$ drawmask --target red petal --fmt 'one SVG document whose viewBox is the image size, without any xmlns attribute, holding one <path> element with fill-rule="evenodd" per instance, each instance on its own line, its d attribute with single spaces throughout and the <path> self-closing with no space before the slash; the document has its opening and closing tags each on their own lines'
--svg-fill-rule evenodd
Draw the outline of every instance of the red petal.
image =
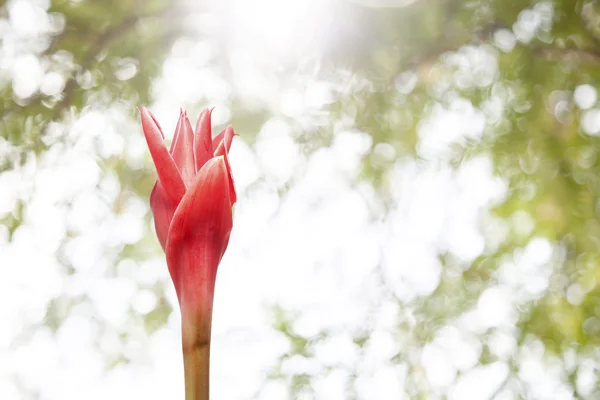
<svg viewBox="0 0 600 400">
<path fill-rule="evenodd" d="M 234 132 L 232 127 L 230 125 L 213 138 L 213 145 L 214 155 L 216 155 L 219 150 L 219 147 L 223 141 L 224 141 L 227 148 L 227 152 L 229 152 L 231 145 L 233 137 L 238 135 Z M 231 136 L 228 139 L 228 131 L 230 131 Z"/>
<path fill-rule="evenodd" d="M 179 138 L 180 127 L 182 119 L 183 110 L 180 107 L 180 116 L 177 123 L 175 130 L 173 140 L 172 138 L 171 144 L 169 149 L 169 153 L 172 155 L 176 144 Z"/>
<path fill-rule="evenodd" d="M 212 109 L 204 109 L 201 113 L 198 119 L 195 130 L 194 141 L 195 168 L 196 172 L 200 170 L 205 163 L 212 157 L 213 151 L 211 137 L 211 117 Z"/>
<path fill-rule="evenodd" d="M 212 147 L 213 151 L 218 148 L 218 146 L 223 139 L 224 136 L 227 129 L 228 128 L 224 129 L 219 133 L 212 139 Z"/>
<path fill-rule="evenodd" d="M 183 181 L 186 186 L 189 186 L 194 177 L 196 172 L 195 168 L 193 147 L 194 145 L 194 136 L 191 125 L 186 113 L 184 112 L 180 114 L 180 115 L 173 141 L 172 150 L 172 156 L 181 174 Z"/>
<path fill-rule="evenodd" d="M 162 133 L 157 123 L 149 111 L 144 106 L 140 112 L 144 134 L 154 163 L 156 168 L 158 177 L 166 194 L 174 203 L 178 203 L 185 193 L 186 189 L 178 169 L 174 161 L 168 151 L 164 143 Z"/>
<path fill-rule="evenodd" d="M 237 199 L 236 191 L 232 173 L 230 165 L 227 151 L 225 151 L 224 156 L 226 164 L 229 180 L 230 197 L 231 205 L 232 206 L 236 203 Z"/>
<path fill-rule="evenodd" d="M 181 201 L 174 214 L 170 225 L 166 249 L 167 263 L 177 291 L 182 310 L 199 310 L 212 299 L 217 267 L 227 246 L 232 226 L 232 214 L 230 194 L 230 177 L 224 157 L 217 157 L 209 160 L 198 173 L 189 189 Z"/>
<path fill-rule="evenodd" d="M 222 133 L 223 133 L 222 139 L 218 142 L 218 144 L 215 148 L 214 152 L 214 156 L 220 155 L 224 155 L 223 148 L 224 146 L 228 152 L 231 146 L 232 141 L 233 137 L 235 134 L 232 127 L 228 126 Z"/>
<path fill-rule="evenodd" d="M 159 181 L 157 181 L 150 195 L 150 204 L 153 214 L 156 233 L 162 248 L 165 249 L 170 223 L 177 205 L 170 200 Z"/>
<path fill-rule="evenodd" d="M 232 127 L 230 125 L 224 132 L 224 137 L 215 151 L 215 157 L 224 156 L 230 183 L 230 194 L 231 204 L 234 205 L 237 199 L 233 177 L 228 157 L 228 152 L 231 146 L 232 140 L 235 134 Z"/>
</svg>

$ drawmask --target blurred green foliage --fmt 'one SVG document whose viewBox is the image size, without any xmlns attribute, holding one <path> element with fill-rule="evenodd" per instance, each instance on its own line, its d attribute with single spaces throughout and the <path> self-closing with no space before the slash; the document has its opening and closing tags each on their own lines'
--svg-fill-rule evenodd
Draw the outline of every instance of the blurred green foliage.
<svg viewBox="0 0 600 400">
<path fill-rule="evenodd" d="M 599 234 L 600 224 L 598 220 L 600 161 L 597 155 L 599 142 L 597 137 L 584 134 L 581 127 L 582 112 L 574 105 L 573 92 L 578 85 L 587 84 L 597 87 L 600 76 L 600 4 L 594 1 L 560 0 L 549 2 L 492 0 L 468 1 L 433 0 L 416 2 L 408 7 L 380 7 L 356 13 L 361 29 L 369 33 L 368 43 L 354 49 L 357 53 L 341 52 L 347 57 L 342 61 L 374 83 L 374 89 L 351 93 L 333 105 L 340 116 L 357 104 L 356 123 L 360 129 L 373 134 L 373 146 L 380 142 L 394 145 L 399 153 L 419 157 L 417 150 L 419 122 L 432 103 L 445 103 L 444 95 L 434 94 L 440 81 L 453 79 L 453 67 L 446 62 L 448 54 L 461 51 L 467 46 L 486 46 L 493 43 L 494 34 L 503 29 L 511 29 L 525 10 L 541 5 L 551 5 L 549 31 L 539 33 L 527 44 L 517 42 L 515 48 L 508 52 L 498 51 L 498 74 L 493 85 L 461 87 L 455 84 L 447 88 L 444 94 L 451 93 L 470 100 L 476 108 L 489 99 L 501 88 L 510 88 L 514 95 L 511 101 L 506 100 L 506 116 L 495 125 L 487 125 L 484 139 L 475 143 L 466 143 L 455 151 L 456 163 L 476 154 L 484 153 L 493 156 L 497 173 L 509 181 L 509 197 L 493 211 L 499 218 L 508 219 L 518 211 L 524 211 L 535 220 L 535 228 L 526 236 L 511 235 L 497 252 L 484 254 L 462 273 L 459 279 L 444 279 L 437 291 L 420 306 L 422 314 L 430 319 L 437 310 L 430 306 L 439 297 L 456 301 L 457 305 L 442 308 L 440 317 L 446 319 L 456 316 L 477 300 L 477 294 L 494 279 L 497 261 L 523 246 L 534 236 L 544 236 L 565 249 L 565 259 L 554 273 L 563 278 L 561 286 L 529 311 L 521 314 L 520 326 L 523 336 L 532 333 L 543 339 L 550 348 L 559 351 L 575 342 L 591 349 L 600 344 L 598 332 L 585 332 L 583 327 L 586 320 L 597 316 L 598 291 L 594 289 L 600 270 Z M 420 77 L 413 91 L 399 99 L 394 79 L 405 71 L 413 71 Z M 590 289 L 582 305 L 570 305 L 564 293 L 573 282 Z M 364 177 L 378 183 L 390 165 L 372 163 L 367 157 Z M 557 107 L 558 97 L 565 101 L 562 112 Z"/>
<path fill-rule="evenodd" d="M 552 2 L 496 0 L 455 1 L 451 0 L 421 0 L 407 7 L 378 7 L 354 12 L 354 26 L 360 26 L 361 40 L 331 54 L 333 66 L 343 65 L 371 82 L 372 86 L 343 95 L 331 107 L 337 116 L 352 115 L 358 128 L 373 135 L 373 147 L 379 143 L 392 144 L 400 156 L 420 157 L 418 150 L 420 122 L 434 103 L 449 104 L 448 96 L 466 98 L 477 108 L 502 92 L 511 94 L 503 98 L 504 118 L 486 126 L 483 139 L 475 142 L 466 141 L 454 150 L 455 165 L 476 154 L 489 154 L 494 161 L 497 174 L 507 179 L 509 190 L 507 198 L 493 210 L 494 215 L 506 221 L 523 212 L 534 220 L 534 228 L 524 235 L 510 234 L 498 249 L 488 250 L 470 265 L 454 267 L 452 258 L 441 254 L 445 268 L 441 283 L 434 294 L 416 303 L 414 310 L 417 320 L 425 322 L 414 328 L 422 341 L 431 340 L 436 331 L 475 305 L 481 293 L 498 279 L 497 269 L 500 263 L 517 256 L 533 236 L 547 237 L 559 250 L 550 282 L 550 288 L 542 298 L 520 311 L 517 335 L 521 343 L 534 336 L 542 340 L 551 353 L 560 354 L 574 347 L 580 354 L 591 355 L 600 343 L 598 316 L 600 301 L 597 281 L 600 274 L 599 233 L 600 178 L 599 138 L 584 132 L 581 123 L 584 112 L 575 106 L 573 92 L 579 85 L 588 84 L 597 88 L 600 76 L 600 4 L 595 1 L 556 0 Z M 517 42 L 511 51 L 492 50 L 497 54 L 498 74 L 492 84 L 462 86 L 455 81 L 454 68 L 448 61 L 449 55 L 473 47 L 486 47 L 494 43 L 495 34 L 505 29 L 512 30 L 519 19 L 527 17 L 526 11 L 539 6 L 550 6 L 548 29 L 539 31 L 529 43 Z M 386 199 L 384 179 L 390 163 L 374 162 L 368 155 L 364 161 L 363 178 L 380 187 L 382 200 Z M 409 94 L 399 95 L 394 79 L 409 70 L 420 78 Z M 570 304 L 566 292 L 575 283 L 586 292 L 581 304 Z M 453 82 L 439 94 L 440 82 Z M 494 361 L 483 351 L 482 364 Z M 398 356 L 403 359 L 409 355 L 407 350 Z"/>
<path fill-rule="evenodd" d="M 23 99 L 16 96 L 9 84 L 3 86 L 0 112 L 2 116 L 1 135 L 19 150 L 9 162 L 5 162 L 1 169 L 10 168 L 10 163 L 23 158 L 27 151 L 41 152 L 47 149 L 49 143 L 44 138 L 46 127 L 52 121 L 58 121 L 90 104 L 106 107 L 118 100 L 133 104 L 148 103 L 152 78 L 157 74 L 173 40 L 181 34 L 181 28 L 171 22 L 179 13 L 169 1 L 158 0 L 148 1 L 79 1 L 57 0 L 51 2 L 48 11 L 49 19 L 56 28 L 45 37 L 39 37 L 42 48 L 39 54 L 42 63 L 49 65 L 48 70 L 61 73 L 65 79 L 65 86 L 59 95 L 49 95 L 39 92 L 30 97 Z M 1 7 L 0 16 L 7 17 L 8 8 Z M 129 67 L 136 73 L 130 74 L 122 70 Z"/>
</svg>

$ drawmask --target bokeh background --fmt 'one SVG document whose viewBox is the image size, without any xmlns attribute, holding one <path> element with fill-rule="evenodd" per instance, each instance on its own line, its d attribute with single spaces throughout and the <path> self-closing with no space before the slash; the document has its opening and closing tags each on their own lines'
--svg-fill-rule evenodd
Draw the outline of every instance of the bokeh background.
<svg viewBox="0 0 600 400">
<path fill-rule="evenodd" d="M 195 117 L 204 106 L 214 106 L 214 129 L 232 124 L 238 134 L 231 149 L 231 162 L 239 195 L 230 245 L 218 273 L 213 335 L 211 388 L 213 399 L 452 399 L 599 399 L 600 325 L 600 140 L 600 108 L 597 90 L 600 78 L 600 3 L 593 0 L 177 0 L 0 0 L 0 399 L 183 399 L 183 383 L 179 313 L 162 252 L 154 234 L 148 198 L 156 177 L 134 107 L 148 104 L 170 138 L 181 106 Z"/>
</svg>

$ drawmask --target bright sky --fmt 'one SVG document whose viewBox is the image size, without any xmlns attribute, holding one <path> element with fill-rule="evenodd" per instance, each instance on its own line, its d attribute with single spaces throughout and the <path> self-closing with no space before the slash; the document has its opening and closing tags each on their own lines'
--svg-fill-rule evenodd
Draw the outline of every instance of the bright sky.
<svg viewBox="0 0 600 400">
<path fill-rule="evenodd" d="M 208 42 L 180 40 L 175 46 L 153 88 L 156 100 L 151 106 L 168 137 L 173 132 L 180 107 L 205 97 L 215 107 L 214 125 L 227 124 L 232 114 L 225 104 L 232 92 L 270 105 L 274 116 L 263 125 L 253 146 L 235 138 L 231 153 L 232 168 L 239 195 L 230 245 L 219 270 L 213 328 L 212 392 L 215 399 L 290 399 L 286 381 L 265 381 L 266 375 L 291 348 L 288 339 L 273 328 L 272 305 L 298 314 L 292 330 L 307 337 L 327 330 L 328 338 L 317 343 L 311 359 L 296 355 L 283 361 L 280 372 L 286 375 L 304 373 L 318 377 L 314 388 L 316 399 L 346 399 L 345 389 L 354 374 L 360 399 L 407 399 L 411 380 L 426 379 L 434 398 L 445 393 L 455 400 L 512 399 L 510 392 L 499 387 L 507 378 L 512 357 L 523 363 L 518 373 L 536 398 L 572 399 L 556 360 L 543 360 L 543 346 L 535 339 L 518 350 L 514 335 L 518 306 L 536 298 L 547 288 L 554 248 L 544 239 L 535 238 L 514 258 L 500 265 L 498 281 L 483 292 L 475 307 L 440 329 L 429 343 L 414 343 L 411 302 L 431 294 L 439 285 L 443 266 L 436 255 L 446 250 L 467 264 L 512 230 L 525 234 L 533 229 L 529 215 L 519 215 L 507 223 L 493 219 L 486 210 L 506 196 L 506 183 L 495 177 L 490 160 L 484 155 L 469 160 L 455 170 L 448 167 L 449 145 L 482 138 L 486 125 L 502 116 L 503 92 L 479 110 L 457 95 L 432 108 L 420 124 L 418 152 L 427 162 L 398 157 L 384 180 L 394 201 L 387 215 L 371 185 L 357 182 L 361 157 L 371 150 L 370 134 L 350 128 L 339 129 L 331 146 L 306 155 L 295 141 L 294 131 L 284 116 L 311 121 L 332 98 L 333 83 L 302 76 L 293 84 L 278 85 L 258 62 L 238 62 L 234 82 L 227 82 L 208 63 L 213 50 Z M 176 311 L 177 302 L 158 243 L 153 239 L 153 257 L 147 261 L 117 258 L 121 245 L 137 243 L 152 226 L 145 221 L 146 201 L 123 192 L 113 171 L 101 169 L 96 161 L 120 154 L 132 169 L 153 168 L 138 122 L 129 120 L 129 110 L 117 105 L 102 114 L 90 108 L 68 127 L 53 127 L 67 136 L 67 145 L 56 144 L 38 160 L 30 159 L 23 168 L 0 173 L 0 217 L 12 212 L 19 198 L 28 202 L 23 224 L 8 244 L 6 227 L 0 226 L 0 399 L 19 399 L 22 391 L 40 394 L 39 399 L 60 400 L 80 399 L 183 398 L 179 314 L 173 311 L 166 325 L 151 335 L 145 331 L 140 319 L 158 306 L 161 292 Z M 312 44 L 298 39 L 299 27 L 329 19 L 327 2 L 258 0 L 253 3 L 231 0 L 224 6 L 235 28 L 231 35 L 238 48 L 238 59 L 248 61 L 251 49 L 263 51 L 273 63 L 288 62 Z M 65 78 L 40 64 L 35 48 L 18 46 L 19 40 L 50 31 L 54 25 L 45 12 L 48 1 L 9 0 L 9 19 L 0 21 L 0 33 L 5 35 L 0 50 L 0 78 L 9 78 L 17 95 L 24 98 L 38 91 L 53 93 L 61 91 Z M 496 48 L 467 48 L 446 61 L 457 65 L 456 84 L 490 86 L 497 75 L 496 52 L 511 50 L 517 40 L 526 41 L 545 20 L 546 7 L 524 13 L 523 21 L 496 36 Z M 600 133 L 600 110 L 596 108 L 596 89 L 585 84 L 575 91 L 576 104 L 587 111 L 588 133 Z M 497 362 L 478 367 L 483 344 L 478 335 L 492 327 L 497 329 L 487 343 Z M 44 322 L 48 303 L 58 298 L 53 306 L 67 317 L 55 333 Z M 582 392 L 594 389 L 594 364 L 582 363 L 577 385 Z M 409 74 L 397 77 L 398 91 L 409 94 L 416 77 Z M 368 326 L 370 335 L 362 351 L 353 341 L 351 334 Z M 396 365 L 389 360 L 405 345 L 417 349 Z M 393 146 L 378 145 L 374 150 L 380 157 L 397 158 Z M 110 206 L 117 196 L 124 196 L 123 213 L 115 215 Z M 123 354 L 132 362 L 105 369 L 106 359 L 117 362 Z M 0 137 L 0 158 L 12 150 Z M 66 271 L 59 258 L 65 258 L 75 271 Z M 61 247 L 67 230 L 77 233 Z M 582 290 L 572 289 L 574 303 Z M 378 272 L 386 279 L 383 287 L 378 279 Z"/>
</svg>

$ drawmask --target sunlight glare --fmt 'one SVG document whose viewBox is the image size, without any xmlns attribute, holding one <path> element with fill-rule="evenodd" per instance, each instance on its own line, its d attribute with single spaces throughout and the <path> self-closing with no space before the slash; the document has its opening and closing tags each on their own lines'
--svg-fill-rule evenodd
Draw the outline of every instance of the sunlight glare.
<svg viewBox="0 0 600 400">
<path fill-rule="evenodd" d="M 231 22 L 231 29 L 228 33 L 234 39 L 236 47 L 253 51 L 264 52 L 265 56 L 283 60 L 297 59 L 316 49 L 320 42 L 332 10 L 331 0 L 305 0 L 301 1 L 293 0 L 230 0 L 227 9 Z"/>
</svg>

